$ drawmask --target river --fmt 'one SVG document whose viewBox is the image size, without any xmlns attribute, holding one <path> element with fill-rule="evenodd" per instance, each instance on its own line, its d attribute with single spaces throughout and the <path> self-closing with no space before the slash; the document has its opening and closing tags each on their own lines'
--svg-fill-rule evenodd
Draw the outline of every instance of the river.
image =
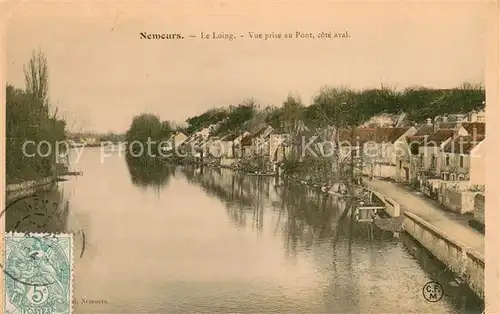
<svg viewBox="0 0 500 314">
<path fill-rule="evenodd" d="M 440 280 L 447 290 L 451 276 L 428 253 L 405 234 L 398 239 L 387 233 L 378 232 L 365 224 L 356 224 L 348 220 L 338 223 L 344 205 L 335 198 L 302 186 L 290 186 L 271 178 L 241 175 L 228 170 L 195 169 L 191 167 L 175 168 L 157 164 L 145 165 L 129 161 L 117 152 L 102 162 L 99 148 L 86 150 L 77 162 L 73 160 L 72 168 L 85 173 L 59 185 L 57 202 L 65 213 L 49 224 L 22 227 L 18 222 L 21 210 L 12 209 L 7 212 L 7 229 L 20 229 L 75 232 L 74 273 L 74 313 L 403 313 L 480 313 L 483 305 L 463 288 L 446 295 L 438 302 L 428 302 L 423 297 L 422 288 L 430 280 Z"/>
</svg>

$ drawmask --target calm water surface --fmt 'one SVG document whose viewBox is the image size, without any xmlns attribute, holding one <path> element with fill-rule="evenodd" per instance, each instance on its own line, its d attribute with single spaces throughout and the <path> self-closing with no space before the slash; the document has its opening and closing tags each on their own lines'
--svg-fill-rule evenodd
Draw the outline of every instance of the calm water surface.
<svg viewBox="0 0 500 314">
<path fill-rule="evenodd" d="M 343 204 L 334 199 L 302 187 L 284 186 L 273 178 L 261 178 L 241 175 L 228 171 L 187 168 L 174 169 L 159 165 L 141 165 L 117 154 L 101 162 L 99 148 L 87 150 L 73 167 L 85 174 L 60 185 L 67 213 L 62 224 L 53 224 L 51 228 L 76 232 L 74 261 L 76 313 L 381 313 L 457 313 L 478 311 L 479 307 L 470 304 L 470 295 L 460 292 L 458 298 L 447 296 L 437 303 L 427 302 L 422 295 L 422 287 L 436 275 L 446 282 L 445 272 L 426 252 L 409 238 L 394 239 L 390 235 L 371 231 L 369 226 L 344 221 L 337 224 Z M 12 213 L 6 219 L 10 229 L 15 220 Z M 93 304 L 83 304 L 81 299 L 92 300 Z M 469 301 L 465 310 L 465 296 Z"/>
</svg>

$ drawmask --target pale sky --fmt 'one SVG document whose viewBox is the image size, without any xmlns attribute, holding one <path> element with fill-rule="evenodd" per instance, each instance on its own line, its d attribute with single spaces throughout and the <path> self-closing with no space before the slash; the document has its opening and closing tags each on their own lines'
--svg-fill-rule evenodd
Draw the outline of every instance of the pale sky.
<svg viewBox="0 0 500 314">
<path fill-rule="evenodd" d="M 144 112 L 156 113 L 164 120 L 183 121 L 214 106 L 226 106 L 253 97 L 261 104 L 280 105 L 290 92 L 300 95 L 305 104 L 309 104 L 322 85 L 345 85 L 355 88 L 377 87 L 384 84 L 400 88 L 416 85 L 439 88 L 455 87 L 466 81 L 477 83 L 484 82 L 486 31 L 488 5 L 475 3 L 421 4 L 409 3 L 398 5 L 394 3 L 370 4 L 366 2 L 355 4 L 300 2 L 293 1 L 270 4 L 246 1 L 239 5 L 229 1 L 222 4 L 193 3 L 143 6 L 139 14 L 129 6 L 121 10 L 86 10 L 74 7 L 70 16 L 54 9 L 51 16 L 33 17 L 41 14 L 36 10 L 16 11 L 11 15 L 6 33 L 6 77 L 8 83 L 24 88 L 22 65 L 27 62 L 33 49 L 40 48 L 48 58 L 50 79 L 50 99 L 74 126 L 74 131 L 123 132 L 128 128 L 134 115 Z M 289 32 L 294 34 L 298 30 L 315 34 L 321 31 L 348 32 L 351 37 L 346 40 L 292 40 L 261 41 L 238 37 L 249 32 Z M 238 33 L 235 41 L 205 40 L 187 37 L 191 34 L 199 36 L 200 32 L 222 31 Z M 139 32 L 181 33 L 185 40 L 140 40 Z M 45 3 L 45 9 L 49 11 L 50 4 Z"/>
</svg>

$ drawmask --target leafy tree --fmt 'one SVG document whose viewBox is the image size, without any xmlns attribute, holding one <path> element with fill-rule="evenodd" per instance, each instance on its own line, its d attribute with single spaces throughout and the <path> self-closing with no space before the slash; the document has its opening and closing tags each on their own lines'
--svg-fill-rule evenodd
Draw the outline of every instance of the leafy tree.
<svg viewBox="0 0 500 314">
<path fill-rule="evenodd" d="M 217 130 L 217 134 L 221 134 L 239 129 L 242 125 L 251 120 L 255 117 L 257 112 L 255 102 L 252 100 L 248 100 L 239 105 L 235 107 L 230 107 L 230 108 L 224 120 L 222 120 L 220 125 Z"/>
<path fill-rule="evenodd" d="M 131 125 L 125 136 L 126 140 L 130 146 L 136 150 L 140 148 L 132 143 L 138 142 L 145 146 L 149 139 L 153 143 L 151 148 L 157 151 L 159 142 L 167 139 L 170 137 L 172 130 L 169 123 L 166 121 L 162 122 L 157 115 L 144 113 L 133 118 Z"/>
<path fill-rule="evenodd" d="M 66 122 L 57 115 L 57 107 L 51 114 L 48 93 L 48 85 L 49 81 L 47 60 L 41 51 L 33 52 L 31 59 L 23 68 L 25 76 L 26 90 L 20 89 L 8 84 L 6 88 L 6 168 L 7 182 L 15 182 L 40 178 L 51 175 L 53 167 L 56 161 L 56 141 L 62 141 L 66 139 Z M 33 141 L 36 145 L 43 141 L 47 141 L 51 147 L 51 151 L 43 151 L 44 157 L 39 154 L 32 155 L 36 148 L 29 146 L 25 146 L 27 151 L 23 152 L 23 145 L 28 141 Z M 63 149 L 64 145 L 59 147 Z"/>
<path fill-rule="evenodd" d="M 188 118 L 186 121 L 188 125 L 186 129 L 186 133 L 190 134 L 210 125 L 218 122 L 222 120 L 227 117 L 227 110 L 220 108 L 213 108 L 202 114 L 194 117 Z"/>
<path fill-rule="evenodd" d="M 303 122 L 303 118 L 305 109 L 300 98 L 292 96 L 293 95 L 288 95 L 287 99 L 284 101 L 282 109 L 282 119 L 284 131 L 285 133 L 294 135 L 298 133 Z"/>
<path fill-rule="evenodd" d="M 328 87 L 323 87 L 318 95 L 313 100 L 313 104 L 309 107 L 307 109 L 305 116 L 308 124 L 311 129 L 323 129 L 327 127 L 333 127 L 337 129 L 359 124 L 364 118 L 364 114 L 360 109 L 356 92 L 343 86 L 334 88 Z"/>
</svg>

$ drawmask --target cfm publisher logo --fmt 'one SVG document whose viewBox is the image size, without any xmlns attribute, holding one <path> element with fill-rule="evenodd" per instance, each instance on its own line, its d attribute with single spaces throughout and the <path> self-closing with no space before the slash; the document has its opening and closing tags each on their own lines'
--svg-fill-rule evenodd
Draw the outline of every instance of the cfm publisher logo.
<svg viewBox="0 0 500 314">
<path fill-rule="evenodd" d="M 422 290 L 423 295 L 426 300 L 430 302 L 437 302 L 442 299 L 442 298 L 444 294 L 444 290 L 441 284 L 437 282 L 432 281 L 425 284 Z"/>
</svg>

